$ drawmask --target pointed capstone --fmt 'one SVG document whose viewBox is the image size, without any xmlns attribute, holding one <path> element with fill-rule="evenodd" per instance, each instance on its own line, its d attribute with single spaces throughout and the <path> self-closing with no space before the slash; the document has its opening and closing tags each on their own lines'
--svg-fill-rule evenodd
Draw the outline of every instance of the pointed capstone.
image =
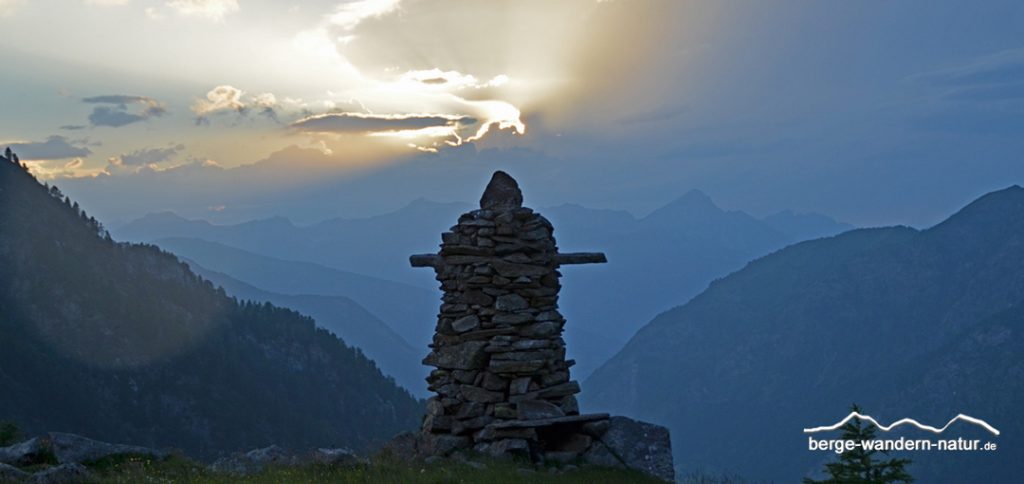
<svg viewBox="0 0 1024 484">
<path fill-rule="evenodd" d="M 493 175 L 482 196 L 480 202 L 481 209 L 499 211 L 504 211 L 522 207 L 523 197 L 516 180 L 506 173 L 502 171 L 496 171 Z"/>
</svg>

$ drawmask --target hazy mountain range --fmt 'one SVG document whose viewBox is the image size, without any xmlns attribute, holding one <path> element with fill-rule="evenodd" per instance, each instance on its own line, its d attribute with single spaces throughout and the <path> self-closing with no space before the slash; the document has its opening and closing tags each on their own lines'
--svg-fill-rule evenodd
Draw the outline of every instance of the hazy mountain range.
<svg viewBox="0 0 1024 484">
<path fill-rule="evenodd" d="M 684 305 L 659 315 L 583 385 L 583 404 L 595 410 L 621 412 L 670 426 L 677 465 L 735 472 L 748 478 L 791 482 L 816 469 L 833 456 L 809 451 L 803 428 L 837 422 L 854 402 L 885 423 L 908 417 L 940 427 L 960 412 L 986 420 L 1001 430 L 998 455 L 915 451 L 912 473 L 922 481 L 1010 482 L 1024 471 L 1024 462 L 1007 457 L 1021 453 L 1024 425 L 1018 410 L 1024 405 L 1024 365 L 1020 359 L 1024 318 L 1024 189 L 1017 186 L 983 196 L 943 222 L 924 231 L 901 227 L 855 230 L 833 237 L 799 243 L 749 263 L 745 268 L 711 284 L 707 290 Z M 957 424 L 942 437 L 994 438 L 968 425 Z M 933 434 L 904 430 L 900 434 L 929 439 Z"/>
<path fill-rule="evenodd" d="M 286 295 L 262 290 L 219 272 L 208 270 L 190 260 L 186 260 L 193 272 L 221 287 L 230 295 L 242 299 L 261 302 L 266 301 L 278 306 L 294 309 L 313 318 L 319 326 L 328 330 L 339 336 L 348 344 L 358 349 L 375 362 L 386 375 L 393 376 L 400 385 L 418 394 L 425 394 L 422 382 L 429 371 L 419 362 L 422 358 L 422 351 L 414 348 L 388 325 L 347 296 L 299 295 Z"/>
<path fill-rule="evenodd" d="M 269 304 L 236 301 L 195 274 L 172 255 L 153 246 L 118 243 L 106 236 L 102 227 L 56 189 L 42 186 L 24 169 L 0 157 L 0 268 L 0 420 L 14 421 L 31 436 L 47 431 L 73 432 L 104 440 L 180 449 L 199 457 L 276 444 L 297 449 L 342 446 L 365 450 L 399 432 L 416 428 L 423 408 L 411 395 L 384 376 L 373 362 L 325 330 L 316 328 L 312 319 Z"/>
<path fill-rule="evenodd" d="M 576 205 L 564 205 L 538 210 L 553 221 L 561 251 L 602 250 L 610 257 L 607 265 L 565 268 L 561 305 L 570 322 L 566 328 L 570 355 L 579 361 L 573 372 L 582 378 L 615 353 L 642 324 L 666 309 L 685 302 L 713 280 L 741 267 L 748 261 L 796 241 L 838 233 L 851 227 L 821 215 L 783 212 L 761 220 L 739 211 L 723 211 L 700 191 L 692 191 L 641 219 L 623 211 L 589 209 Z M 441 234 L 471 205 L 418 200 L 395 212 L 363 219 L 332 219 L 309 226 L 299 226 L 279 217 L 232 225 L 215 225 L 166 213 L 149 215 L 113 231 L 118 239 L 152 242 L 192 260 L 209 269 L 223 273 L 261 289 L 283 294 L 344 295 L 358 302 L 408 340 L 414 348 L 424 351 L 430 338 L 440 295 L 431 271 L 408 267 L 409 254 L 435 251 Z M 328 267 L 422 287 L 428 292 L 411 298 L 409 289 L 383 291 L 330 282 L 332 278 L 353 279 L 355 274 L 322 275 Z M 279 260 L 258 259 L 256 254 Z"/>
</svg>

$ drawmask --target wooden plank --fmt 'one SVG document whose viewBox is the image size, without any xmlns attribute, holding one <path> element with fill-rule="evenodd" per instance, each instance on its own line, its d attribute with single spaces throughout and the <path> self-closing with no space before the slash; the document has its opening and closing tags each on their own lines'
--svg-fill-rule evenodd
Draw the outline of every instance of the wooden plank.
<svg viewBox="0 0 1024 484">
<path fill-rule="evenodd" d="M 594 421 L 610 419 L 610 415 L 606 413 L 599 413 L 595 414 L 589 414 L 530 420 L 503 420 L 492 423 L 486 426 L 495 429 L 526 428 L 544 427 L 556 425 L 573 424 L 580 424 Z"/>
<path fill-rule="evenodd" d="M 586 264 L 593 263 L 606 263 L 607 259 L 604 253 L 596 252 L 587 252 L 583 253 L 576 253 L 556 254 L 554 257 L 556 264 L 561 265 Z M 439 254 L 418 254 L 410 256 L 410 262 L 413 267 L 437 267 L 444 260 Z"/>
<path fill-rule="evenodd" d="M 418 254 L 410 256 L 410 262 L 413 267 L 437 267 L 441 261 L 441 257 L 436 254 Z"/>
<path fill-rule="evenodd" d="M 577 253 L 555 254 L 555 262 L 560 265 L 582 264 L 597 263 L 606 263 L 607 259 L 604 253 L 596 252 L 585 252 L 581 253 Z"/>
</svg>

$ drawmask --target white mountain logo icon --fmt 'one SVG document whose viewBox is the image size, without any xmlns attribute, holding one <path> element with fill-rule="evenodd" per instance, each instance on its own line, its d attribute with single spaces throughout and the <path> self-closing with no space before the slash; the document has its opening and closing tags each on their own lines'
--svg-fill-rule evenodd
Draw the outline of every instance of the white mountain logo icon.
<svg viewBox="0 0 1024 484">
<path fill-rule="evenodd" d="M 833 425 L 809 428 L 803 429 L 804 433 L 812 433 L 836 430 L 844 425 L 852 419 L 857 418 L 871 423 L 881 430 L 887 432 L 896 427 L 906 424 L 912 425 L 920 429 L 939 434 L 946 430 L 949 426 L 958 421 L 963 421 L 980 426 L 994 435 L 999 436 L 1001 432 L 983 420 L 979 419 L 963 414 L 959 414 L 940 428 L 923 424 L 911 418 L 904 418 L 894 422 L 887 426 L 881 424 L 871 416 L 861 414 L 857 412 L 851 412 L 848 416 Z"/>
</svg>

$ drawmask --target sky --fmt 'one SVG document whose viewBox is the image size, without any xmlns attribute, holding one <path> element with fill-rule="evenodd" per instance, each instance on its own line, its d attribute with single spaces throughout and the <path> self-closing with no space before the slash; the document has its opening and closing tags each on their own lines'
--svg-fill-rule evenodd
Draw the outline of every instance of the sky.
<svg viewBox="0 0 1024 484">
<path fill-rule="evenodd" d="M 708 193 L 721 206 L 762 216 L 785 209 L 823 213 L 856 225 L 932 225 L 981 194 L 1024 181 L 1024 3 L 996 0 L 979 5 L 944 0 L 891 2 L 618 0 L 352 0 L 0 0 L 0 144 L 10 145 L 38 176 L 58 185 L 106 224 L 115 226 L 150 212 L 167 211 L 224 224 L 281 215 L 302 223 L 387 212 L 422 197 L 440 201 L 475 201 L 492 170 L 503 168 L 521 181 L 528 205 L 541 207 L 564 203 L 628 210 L 640 216 L 696 188 Z"/>
</svg>

